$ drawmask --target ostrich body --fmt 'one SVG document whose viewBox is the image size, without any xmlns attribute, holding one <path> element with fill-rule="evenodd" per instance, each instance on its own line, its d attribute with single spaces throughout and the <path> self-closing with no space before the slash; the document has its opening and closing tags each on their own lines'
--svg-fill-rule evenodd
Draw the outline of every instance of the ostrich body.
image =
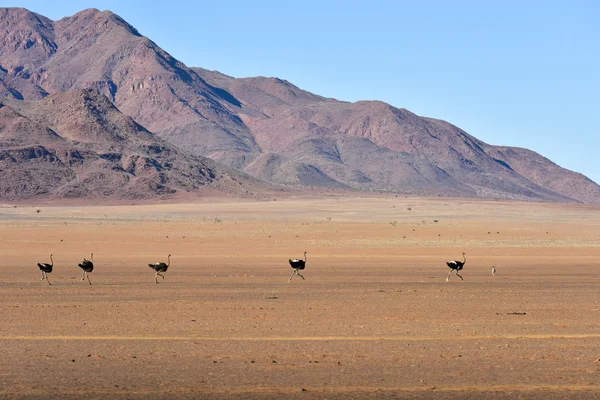
<svg viewBox="0 0 600 400">
<path fill-rule="evenodd" d="M 164 279 L 164 276 L 160 273 L 162 272 L 166 272 L 170 265 L 170 259 L 171 255 L 169 253 L 168 257 L 168 261 L 167 263 L 161 262 L 157 262 L 153 264 L 148 264 L 148 266 L 154 270 L 155 270 L 155 283 L 159 284 L 158 283 L 157 277 L 160 276 Z"/>
<path fill-rule="evenodd" d="M 307 252 L 304 252 L 304 260 L 294 259 L 295 260 L 289 259 L 290 266 L 294 269 L 289 279 L 290 282 L 295 274 L 299 276 L 304 280 L 305 279 L 299 272 L 299 270 L 304 270 L 306 266 L 306 258 Z"/>
<path fill-rule="evenodd" d="M 42 276 L 41 280 L 47 279 L 46 280 L 49 286 L 50 284 L 47 274 L 52 272 L 53 268 L 53 255 L 51 254 L 50 256 L 51 262 L 50 264 L 46 263 L 37 263 L 38 268 L 42 271 Z"/>
<path fill-rule="evenodd" d="M 460 275 L 458 271 L 462 270 L 464 265 L 466 261 L 465 253 L 463 253 L 463 261 L 450 261 L 446 262 L 447 266 L 450 268 L 448 274 L 446 281 L 448 282 L 452 271 L 455 271 L 457 276 L 461 278 L 461 280 L 464 280 L 462 276 Z"/>
<path fill-rule="evenodd" d="M 89 280 L 89 276 L 88 274 L 93 271 L 94 266 L 93 261 L 93 253 L 91 253 L 91 260 L 88 260 L 84 258 L 82 262 L 78 264 L 78 268 L 79 266 L 83 271 L 83 273 L 81 281 L 85 281 L 86 276 L 90 285 L 91 285 L 91 281 Z"/>
</svg>

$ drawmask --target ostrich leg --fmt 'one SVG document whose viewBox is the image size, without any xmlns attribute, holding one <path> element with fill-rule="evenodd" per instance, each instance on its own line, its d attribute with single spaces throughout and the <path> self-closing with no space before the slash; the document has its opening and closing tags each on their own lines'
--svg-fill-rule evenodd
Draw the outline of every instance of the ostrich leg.
<svg viewBox="0 0 600 400">
<path fill-rule="evenodd" d="M 458 273 L 458 269 L 456 272 L 456 275 L 461 278 L 461 280 L 464 280 L 462 276 Z"/>
<path fill-rule="evenodd" d="M 81 281 L 84 281 L 85 280 L 86 272 L 84 269 L 83 272 Z"/>
<path fill-rule="evenodd" d="M 41 276 L 42 274 L 41 280 L 44 280 L 45 279 L 44 274 L 43 270 L 42 272 L 41 270 Z"/>
<path fill-rule="evenodd" d="M 157 271 L 155 274 L 155 283 L 159 284 L 158 283 L 157 277 L 160 276 L 163 278 L 164 281 L 165 277 Z"/>
<path fill-rule="evenodd" d="M 297 271 L 295 268 L 290 276 L 289 281 L 291 281 L 295 273 L 297 273 Z"/>
<path fill-rule="evenodd" d="M 298 272 L 297 273 L 298 277 L 299 276 L 304 280 L 306 279 L 302 276 L 304 275 L 302 275 Z M 297 271 L 299 271 L 297 270 L 295 270 Z"/>
<path fill-rule="evenodd" d="M 87 277 L 87 279 L 90 285 L 92 285 L 92 284 L 89 278 L 89 275 L 86 271 L 85 273 L 85 277 Z"/>
<path fill-rule="evenodd" d="M 447 277 L 446 282 L 448 282 L 451 275 L 452 269 L 450 269 Z"/>
<path fill-rule="evenodd" d="M 48 276 L 46 272 L 44 272 L 45 278 L 49 286 L 50 285 L 52 284 L 50 283 L 49 280 Z"/>
</svg>

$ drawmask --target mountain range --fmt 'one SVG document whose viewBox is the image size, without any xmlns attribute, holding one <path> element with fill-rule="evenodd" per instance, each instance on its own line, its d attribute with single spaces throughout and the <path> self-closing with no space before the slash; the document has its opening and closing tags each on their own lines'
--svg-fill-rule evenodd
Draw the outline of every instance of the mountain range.
<svg viewBox="0 0 600 400">
<path fill-rule="evenodd" d="M 45 196 L 56 198 L 162 198 L 183 193 L 200 193 L 207 187 L 241 194 L 270 185 L 324 187 L 336 190 L 358 190 L 410 194 L 568 202 L 600 203 L 600 187 L 583 175 L 563 168 L 533 151 L 525 149 L 487 144 L 448 122 L 424 117 L 379 101 L 345 102 L 312 94 L 276 77 L 233 78 L 223 73 L 185 66 L 113 12 L 89 9 L 55 22 L 23 8 L 1 8 L 0 13 L 0 173 L 11 178 L 0 181 L 0 199 L 24 199 Z"/>
</svg>

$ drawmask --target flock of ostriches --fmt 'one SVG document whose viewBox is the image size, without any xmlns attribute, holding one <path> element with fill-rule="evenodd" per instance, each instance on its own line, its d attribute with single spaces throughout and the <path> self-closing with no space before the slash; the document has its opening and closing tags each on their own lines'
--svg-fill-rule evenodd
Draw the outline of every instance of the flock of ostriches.
<svg viewBox="0 0 600 400">
<path fill-rule="evenodd" d="M 295 274 L 305 280 L 304 276 L 299 271 L 306 269 L 306 258 L 307 252 L 304 252 L 304 260 L 296 259 L 289 259 L 289 264 L 293 270 L 289 280 L 290 282 Z M 463 268 L 466 262 L 466 253 L 463 253 L 463 261 L 451 261 L 445 262 L 449 268 L 448 275 L 446 281 L 448 282 L 453 271 L 461 280 L 465 280 L 459 273 Z M 165 278 L 163 274 L 169 269 L 171 255 L 169 254 L 167 258 L 167 263 L 162 262 L 151 263 L 147 265 L 155 271 L 155 283 L 158 284 L 158 276 Z M 90 260 L 83 258 L 82 262 L 77 265 L 83 272 L 81 281 L 85 281 L 86 277 L 90 285 L 92 284 L 89 278 L 89 274 L 93 271 L 94 267 L 93 258 L 93 253 L 91 253 Z M 54 267 L 53 254 L 50 254 L 51 263 L 36 263 L 42 274 L 41 280 L 46 280 L 49 286 L 51 284 L 48 278 L 48 274 L 52 272 Z M 496 268 L 492 268 L 492 275 L 495 276 L 496 272 Z"/>
</svg>

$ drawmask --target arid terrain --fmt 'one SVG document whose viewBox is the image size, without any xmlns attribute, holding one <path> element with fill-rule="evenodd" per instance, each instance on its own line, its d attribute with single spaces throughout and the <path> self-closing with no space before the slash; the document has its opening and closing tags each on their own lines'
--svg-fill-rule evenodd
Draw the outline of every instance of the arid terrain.
<svg viewBox="0 0 600 400">
<path fill-rule="evenodd" d="M 346 398 L 591 399 L 600 397 L 600 206 L 396 197 L 331 197 L 323 199 L 301 198 L 263 202 L 224 201 L 195 204 L 97 207 L 1 206 L 0 211 L 1 316 L 0 399 L 87 399 L 94 398 L 137 399 L 199 398 L 208 399 L 339 399 Z M 290 282 L 288 258 L 299 258 L 307 250 L 306 281 L 296 277 Z M 463 250 L 468 256 L 461 280 L 454 275 L 446 282 L 446 260 L 460 259 Z M 82 281 L 77 263 L 93 251 L 96 268 L 90 275 L 93 286 Z M 156 284 L 148 262 L 165 261 L 168 254 L 173 256 L 165 279 Z M 35 262 L 49 262 L 49 254 L 54 253 L 54 270 L 50 275 L 51 286 L 42 280 Z"/>
<path fill-rule="evenodd" d="M 532 150 L 488 143 L 477 138 L 480 132 L 469 132 L 446 121 L 422 116 L 380 101 L 347 102 L 312 94 L 283 79 L 262 77 L 236 78 L 214 71 L 186 66 L 113 12 L 88 9 L 55 21 L 24 8 L 0 8 L 0 175 L 11 177 L 0 183 L 0 201 L 32 200 L 53 197 L 59 199 L 160 199 L 190 192 L 204 194 L 208 188 L 227 193 L 244 193 L 255 185 L 250 176 L 266 183 L 348 190 L 403 193 L 415 196 L 443 196 L 530 201 L 600 203 L 600 186 L 580 173 L 568 170 Z M 542 126 L 534 126 L 531 134 L 545 135 Z M 364 70 L 365 80 L 373 72 Z"/>
</svg>

